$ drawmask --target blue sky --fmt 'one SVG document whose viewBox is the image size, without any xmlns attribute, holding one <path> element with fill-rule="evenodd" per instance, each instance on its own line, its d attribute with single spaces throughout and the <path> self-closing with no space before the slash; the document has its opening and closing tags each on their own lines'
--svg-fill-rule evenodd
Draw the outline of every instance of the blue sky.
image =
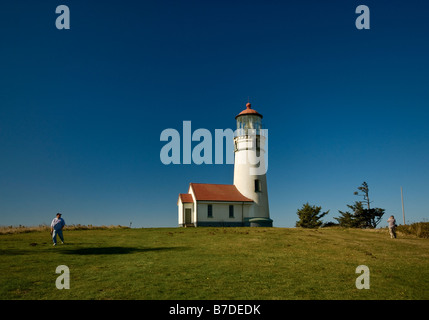
<svg viewBox="0 0 429 320">
<path fill-rule="evenodd" d="M 0 225 L 37 225 L 49 222 L 60 211 L 68 224 L 129 225 L 136 227 L 169 227 L 177 225 L 177 196 L 187 190 L 190 182 L 233 184 L 233 165 L 162 165 L 160 158 L 162 129 L 171 128 L 181 131 L 183 121 L 192 121 L 192 129 L 205 128 L 209 130 L 235 128 L 235 115 L 245 108 L 248 97 L 254 108 L 264 115 L 264 125 L 269 131 L 269 166 L 267 175 L 271 216 L 276 227 L 293 227 L 297 219 L 296 210 L 307 202 L 331 211 L 323 221 L 333 221 L 346 206 L 360 199 L 352 194 L 363 181 L 369 183 L 372 206 L 386 208 L 386 217 L 393 213 L 402 224 L 400 186 L 404 189 L 406 221 L 413 222 L 429 219 L 426 202 L 429 191 L 429 23 L 427 16 L 429 5 L 420 1 L 165 1 L 6 1 L 0 5 Z M 55 9 L 60 3 L 70 7 L 71 30 L 57 30 Z M 362 3 L 370 8 L 370 30 L 357 30 L 355 9 Z"/>
</svg>

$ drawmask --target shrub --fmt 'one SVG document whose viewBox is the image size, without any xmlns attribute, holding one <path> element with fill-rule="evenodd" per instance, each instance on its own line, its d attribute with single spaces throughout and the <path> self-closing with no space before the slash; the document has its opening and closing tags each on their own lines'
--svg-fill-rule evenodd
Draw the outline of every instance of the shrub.
<svg viewBox="0 0 429 320">
<path fill-rule="evenodd" d="M 429 238 L 429 222 L 418 222 L 408 225 L 400 225 L 397 227 L 397 231 L 409 235 L 414 235 L 421 238 Z"/>
<path fill-rule="evenodd" d="M 297 210 L 297 214 L 300 220 L 296 222 L 296 227 L 311 228 L 317 228 L 321 226 L 323 222 L 319 220 L 324 216 L 329 213 L 329 210 L 325 212 L 321 213 L 320 213 L 322 208 L 319 206 L 312 206 L 307 202 L 308 203 L 304 204 L 302 208 Z"/>
</svg>

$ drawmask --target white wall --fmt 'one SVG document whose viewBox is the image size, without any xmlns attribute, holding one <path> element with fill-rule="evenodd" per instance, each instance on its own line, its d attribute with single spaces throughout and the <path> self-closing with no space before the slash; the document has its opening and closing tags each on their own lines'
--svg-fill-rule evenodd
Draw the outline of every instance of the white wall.
<svg viewBox="0 0 429 320">
<path fill-rule="evenodd" d="M 178 224 L 179 226 L 183 224 L 184 223 L 183 218 L 184 220 L 183 209 L 183 204 L 179 196 L 178 205 Z"/>
<path fill-rule="evenodd" d="M 253 174 L 251 169 L 261 167 L 261 172 L 264 172 L 263 168 L 266 168 L 265 156 L 265 137 L 261 136 L 260 139 L 260 153 L 259 160 L 256 156 L 256 152 L 252 146 L 253 140 L 246 136 L 235 137 L 236 150 L 235 148 L 234 179 L 234 184 L 241 193 L 254 201 L 254 205 L 249 213 L 249 217 L 260 217 L 269 218 L 268 188 L 267 183 L 266 174 Z M 261 191 L 255 193 L 255 180 L 259 180 L 261 185 Z"/>
<path fill-rule="evenodd" d="M 194 205 L 193 203 L 182 203 L 180 199 L 179 198 L 178 205 L 178 224 L 179 226 L 184 224 L 185 222 L 185 209 L 190 208 L 192 213 L 191 216 L 192 217 L 191 220 L 192 223 L 195 223 L 195 215 L 193 211 Z"/>
<path fill-rule="evenodd" d="M 244 217 L 248 216 L 250 204 L 233 202 L 228 203 L 226 202 L 218 203 L 220 202 L 205 202 L 199 201 L 197 205 L 198 221 L 199 222 L 242 222 Z M 232 218 L 229 217 L 229 208 L 230 204 L 234 206 L 234 217 Z M 208 206 L 210 203 L 212 206 L 212 218 L 208 218 Z"/>
</svg>

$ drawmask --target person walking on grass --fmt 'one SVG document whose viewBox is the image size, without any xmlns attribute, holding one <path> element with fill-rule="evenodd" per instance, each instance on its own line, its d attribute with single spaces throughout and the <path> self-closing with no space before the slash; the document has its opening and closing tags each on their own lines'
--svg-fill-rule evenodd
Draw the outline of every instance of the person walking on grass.
<svg viewBox="0 0 429 320">
<path fill-rule="evenodd" d="M 387 220 L 388 224 L 389 231 L 391 238 L 396 238 L 396 230 L 397 224 L 396 226 L 396 221 L 393 215 Z"/>
<path fill-rule="evenodd" d="M 52 220 L 51 227 L 51 233 L 53 241 L 53 245 L 54 247 L 57 243 L 57 235 L 58 235 L 62 243 L 64 244 L 64 240 L 63 233 L 62 231 L 65 225 L 65 223 L 64 219 L 61 218 L 62 214 L 61 213 L 57 213 L 55 218 Z"/>
</svg>

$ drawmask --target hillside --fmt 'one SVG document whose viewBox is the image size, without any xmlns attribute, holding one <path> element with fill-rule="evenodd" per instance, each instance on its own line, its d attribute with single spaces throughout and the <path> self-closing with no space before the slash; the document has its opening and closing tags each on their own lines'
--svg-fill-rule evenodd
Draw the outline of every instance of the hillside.
<svg viewBox="0 0 429 320">
<path fill-rule="evenodd" d="M 400 234 L 398 239 L 390 239 L 386 230 L 360 230 L 329 228 L 313 230 L 294 228 L 162 228 L 144 229 L 115 228 L 109 229 L 64 230 L 66 244 L 53 247 L 48 231 L 39 231 L 0 235 L 0 250 L 2 258 L 0 262 L 0 299 L 215 299 L 414 299 L 429 299 L 429 240 Z M 56 290 L 55 283 L 58 276 L 55 272 L 58 265 L 67 265 L 70 271 L 70 290 Z M 357 289 L 355 283 L 357 277 L 356 268 L 365 264 L 370 270 L 370 289 Z"/>
</svg>

